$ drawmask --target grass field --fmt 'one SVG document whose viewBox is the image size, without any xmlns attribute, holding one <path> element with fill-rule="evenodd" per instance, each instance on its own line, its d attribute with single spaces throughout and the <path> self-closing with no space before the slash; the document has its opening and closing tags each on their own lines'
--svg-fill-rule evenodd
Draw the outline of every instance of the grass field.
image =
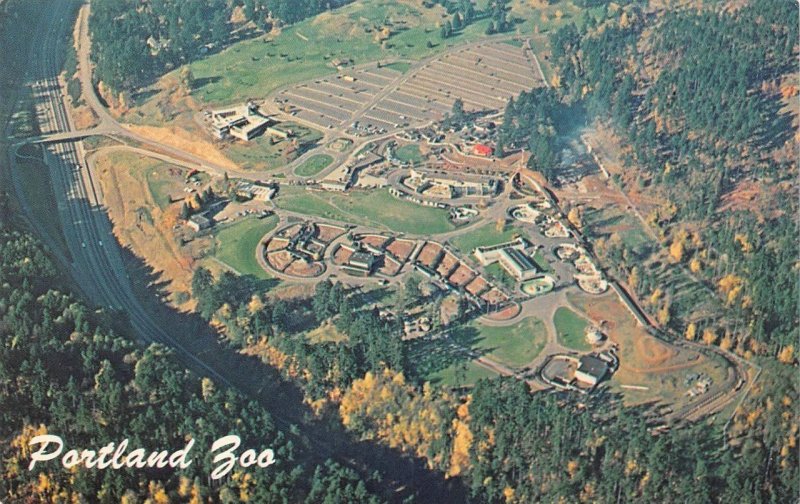
<svg viewBox="0 0 800 504">
<path fill-rule="evenodd" d="M 484 268 L 487 275 L 491 280 L 509 289 L 513 289 L 516 285 L 517 281 L 501 266 L 499 262 L 496 262 L 489 265 Z"/>
<path fill-rule="evenodd" d="M 348 336 L 338 330 L 334 324 L 330 322 L 326 322 L 318 327 L 306 333 L 306 340 L 310 343 L 314 344 L 326 342 L 331 342 L 340 343 L 348 340 Z"/>
<path fill-rule="evenodd" d="M 154 202 L 162 212 L 170 205 L 170 195 L 186 195 L 182 191 L 186 184 L 185 179 L 188 170 L 154 159 L 127 152 L 110 152 L 102 156 L 107 160 L 106 165 L 116 167 L 126 167 L 130 175 L 134 178 L 145 183 Z M 193 176 L 205 185 L 210 179 L 209 175 L 201 172 Z"/>
<path fill-rule="evenodd" d="M 261 97 L 282 86 L 335 73 L 330 61 L 337 58 L 353 60 L 355 65 L 385 59 L 405 59 L 416 60 L 433 55 L 449 47 L 486 37 L 485 32 L 489 20 L 485 19 L 472 24 L 457 34 L 443 41 L 439 35 L 438 25 L 446 11 L 438 5 L 428 9 L 421 7 L 418 2 L 407 0 L 359 0 L 348 5 L 282 29 L 278 35 L 268 35 L 240 42 L 221 52 L 192 63 L 191 68 L 198 85 L 193 94 L 203 102 L 230 103 L 253 97 Z M 375 34 L 385 26 L 391 30 L 390 38 L 381 42 Z"/>
<path fill-rule="evenodd" d="M 607 238 L 614 234 L 618 234 L 624 244 L 629 248 L 635 248 L 641 245 L 651 242 L 643 228 L 641 222 L 633 215 L 629 213 L 619 206 L 607 206 L 601 209 L 593 209 L 585 214 L 586 227 L 589 234 L 593 237 L 602 237 Z"/>
<path fill-rule="evenodd" d="M 406 73 L 411 67 L 411 63 L 402 61 L 397 61 L 399 62 L 395 62 L 388 64 L 384 65 L 385 68 L 389 68 L 402 73 Z"/>
<path fill-rule="evenodd" d="M 545 258 L 543 253 L 541 249 L 536 251 L 532 258 L 535 263 L 540 270 L 544 272 L 551 272 L 552 268 Z"/>
<path fill-rule="evenodd" d="M 310 177 L 319 173 L 333 162 L 333 158 L 326 154 L 316 154 L 307 159 L 299 166 L 295 170 L 296 175 L 304 177 Z"/>
<path fill-rule="evenodd" d="M 281 127 L 291 129 L 295 135 L 294 139 L 300 147 L 294 153 L 286 155 L 291 142 L 287 140 L 274 139 L 268 134 L 262 135 L 246 143 L 238 141 L 229 144 L 223 152 L 232 161 L 245 170 L 261 170 L 265 171 L 274 170 L 283 166 L 295 159 L 303 152 L 315 146 L 321 139 L 323 135 L 319 131 L 303 126 L 292 123 L 283 123 Z"/>
<path fill-rule="evenodd" d="M 413 163 L 414 165 L 422 163 L 423 159 L 419 146 L 415 144 L 408 144 L 410 145 L 405 145 L 398 148 L 395 153 L 395 156 L 399 161 L 407 163 Z"/>
<path fill-rule="evenodd" d="M 476 247 L 483 246 L 490 246 L 512 240 L 515 234 L 520 234 L 520 229 L 507 225 L 502 231 L 498 231 L 495 224 L 488 224 L 486 225 L 458 236 L 450 240 L 454 247 L 465 254 L 471 254 Z"/>
<path fill-rule="evenodd" d="M 447 340 L 443 339 L 418 339 L 405 342 L 413 377 L 421 382 L 429 381 L 433 384 L 440 384 L 448 386 L 472 386 L 479 378 L 497 376 L 497 373 L 482 366 L 475 364 L 467 353 Z"/>
<path fill-rule="evenodd" d="M 145 174 L 145 176 L 149 190 L 159 208 L 163 210 L 169 205 L 170 201 L 169 191 L 173 181 L 169 180 L 162 172 L 149 170 Z"/>
<path fill-rule="evenodd" d="M 440 384 L 450 386 L 473 386 L 480 378 L 489 378 L 499 376 L 495 372 L 471 361 L 464 361 L 458 364 L 453 364 L 439 371 L 432 373 L 427 376 L 427 380 L 435 384 Z"/>
<path fill-rule="evenodd" d="M 560 307 L 556 311 L 554 317 L 554 322 L 556 329 L 559 343 L 568 348 L 580 351 L 587 351 L 592 349 L 591 345 L 585 341 L 585 328 L 589 325 L 587 321 L 568 308 Z"/>
<path fill-rule="evenodd" d="M 543 349 L 547 340 L 545 327 L 541 320 L 533 317 L 528 317 L 513 325 L 505 327 L 493 327 L 474 323 L 454 331 L 453 339 L 463 346 L 467 346 L 493 360 L 512 368 L 520 368 L 531 362 Z"/>
<path fill-rule="evenodd" d="M 302 188 L 289 186 L 281 188 L 275 203 L 279 208 L 304 214 L 332 219 L 338 221 L 386 228 L 392 231 L 424 235 L 442 233 L 455 229 L 450 223 L 444 210 L 422 206 L 393 197 L 387 190 L 364 192 L 351 192 L 347 194 L 306 190 Z"/>
<path fill-rule="evenodd" d="M 258 263 L 255 256 L 259 240 L 267 233 L 276 227 L 278 220 L 274 215 L 264 219 L 252 218 L 246 219 L 219 231 L 216 236 L 217 246 L 214 256 L 218 259 L 243 275 L 251 275 L 259 279 L 270 279 L 269 275 Z"/>
</svg>

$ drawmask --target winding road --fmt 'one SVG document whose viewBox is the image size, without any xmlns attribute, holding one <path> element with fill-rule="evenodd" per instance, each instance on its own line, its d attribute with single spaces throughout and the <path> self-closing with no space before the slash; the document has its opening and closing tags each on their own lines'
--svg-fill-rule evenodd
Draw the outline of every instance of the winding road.
<svg viewBox="0 0 800 504">
<path fill-rule="evenodd" d="M 259 401 L 268 408 L 276 424 L 313 460 L 321 463 L 330 458 L 365 475 L 377 469 L 383 474 L 385 488 L 396 490 L 395 496 L 406 496 L 411 489 L 424 501 L 437 502 L 445 491 L 458 491 L 453 482 L 444 482 L 440 474 L 421 468 L 422 463 L 383 449 L 366 450 L 340 431 L 318 434 L 328 429 L 320 425 L 296 430 L 294 426 L 306 424 L 305 418 L 290 416 L 275 406 L 275 398 L 244 386 L 235 369 L 212 366 L 175 339 L 144 307 L 135 293 L 118 243 L 112 232 L 112 226 L 86 160 L 82 142 L 86 132 L 76 131 L 65 105 L 65 94 L 57 79 L 62 67 L 59 55 L 64 54 L 71 2 L 52 2 L 52 8 L 42 17 L 40 26 L 34 27 L 43 36 L 28 58 L 31 63 L 24 81 L 34 83 L 34 97 L 40 132 L 57 142 L 44 142 L 43 157 L 48 168 L 54 191 L 60 220 L 70 257 L 57 255 L 79 289 L 93 303 L 126 315 L 135 336 L 144 343 L 158 342 L 173 349 L 181 360 L 190 368 L 222 385 L 237 389 Z M 101 122 L 93 132 L 114 136 L 119 134 L 156 148 L 156 156 L 201 164 L 214 170 L 214 165 L 186 153 L 137 136 L 119 125 L 106 111 L 92 89 L 84 89 L 84 95 Z M 18 197 L 35 227 L 41 229 L 26 202 L 19 177 L 21 167 L 17 166 L 17 152 L 21 146 L 44 139 L 37 137 L 17 143 L 9 149 L 12 178 Z M 91 72 L 88 63 L 88 49 L 83 45 L 80 56 L 82 84 L 91 86 Z M 87 5 L 81 11 L 81 38 L 88 38 L 86 25 Z M 44 237 L 54 251 L 52 237 Z"/>
<path fill-rule="evenodd" d="M 80 289 L 96 304 L 109 306 L 127 314 L 135 332 L 144 342 L 160 342 L 176 350 L 186 363 L 224 384 L 235 387 L 224 370 L 215 369 L 180 344 L 152 318 L 135 295 L 107 215 L 92 177 L 91 163 L 86 162 L 81 140 L 90 136 L 124 137 L 137 143 L 142 147 L 121 146 L 117 147 L 189 168 L 195 168 L 220 176 L 225 174 L 254 181 L 264 176 L 260 173 L 235 170 L 214 163 L 195 155 L 136 133 L 119 123 L 109 112 L 98 96 L 93 84 L 90 58 L 91 44 L 88 29 L 89 6 L 84 4 L 79 13 L 79 74 L 84 98 L 98 118 L 98 125 L 89 129 L 76 131 L 64 103 L 64 94 L 57 77 L 61 67 L 56 56 L 63 53 L 69 2 L 57 2 L 39 29 L 44 35 L 33 61 L 29 78 L 41 84 L 37 96 L 39 109 L 45 113 L 40 136 L 27 139 L 24 143 L 42 143 L 56 195 L 60 218 L 71 257 L 68 266 Z M 505 212 L 507 193 L 480 220 L 469 227 L 438 237 L 444 240 L 489 222 Z M 361 146 L 356 146 L 349 155 L 336 156 L 335 162 L 326 169 L 326 173 L 351 160 Z M 314 150 L 306 153 L 287 168 L 287 179 L 302 179 L 293 175 L 294 166 L 318 151 Z M 722 398 L 730 400 L 728 394 L 721 394 L 703 401 L 702 406 L 717 405 Z M 548 323 L 548 349 L 556 346 L 554 328 Z M 284 419 L 277 415 L 275 420 L 283 427 L 290 427 L 297 419 Z M 394 131 L 378 137 L 366 139 L 362 144 L 392 137 Z M 742 377 L 743 363 L 735 360 L 736 375 Z M 478 364 L 495 368 L 499 364 L 475 359 Z M 22 143 L 11 149 L 12 164 L 16 159 L 16 151 Z M 698 408 L 683 412 L 686 417 L 694 416 Z M 414 65 L 408 75 L 413 74 L 413 69 L 425 64 L 424 60 Z M 392 84 L 399 87 L 405 75 Z M 497 370 L 503 374 L 514 374 L 511 370 Z M 325 440 L 313 440 L 322 446 L 326 446 Z M 334 136 L 346 136 L 340 131 L 333 131 Z M 713 349 L 717 353 L 731 361 L 728 356 Z M 529 308 L 523 308 L 523 314 L 529 313 Z"/>
</svg>

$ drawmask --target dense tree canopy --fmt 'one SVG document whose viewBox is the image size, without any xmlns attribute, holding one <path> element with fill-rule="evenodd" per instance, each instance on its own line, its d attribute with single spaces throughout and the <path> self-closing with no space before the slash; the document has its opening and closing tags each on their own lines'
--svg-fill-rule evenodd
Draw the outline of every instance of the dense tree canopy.
<svg viewBox="0 0 800 504">
<path fill-rule="evenodd" d="M 27 235 L 0 229 L 0 435 L 5 439 L 0 454 L 4 460 L 0 495 L 12 502 L 33 502 L 83 500 L 91 502 L 180 501 L 202 502 L 209 497 L 215 501 L 302 502 L 307 495 L 307 502 L 379 502 L 353 472 L 331 462 L 322 467 L 307 467 L 295 457 L 292 441 L 276 428 L 271 415 L 257 404 L 206 379 L 200 379 L 179 366 L 171 350 L 157 344 L 141 348 L 108 329 L 108 318 L 92 311 L 70 295 L 51 288 L 56 278 L 55 268 L 36 241 Z M 195 462 L 186 470 L 80 470 L 73 473 L 56 464 L 39 464 L 32 473 L 28 471 L 27 440 L 43 432 L 60 436 L 74 448 L 92 448 L 129 438 L 131 446 L 175 450 L 186 445 L 188 435 L 196 441 Z M 213 483 L 207 478 L 213 468 L 209 451 L 212 442 L 227 433 L 240 435 L 245 446 L 274 448 L 277 463 L 266 470 L 251 470 Z"/>
<path fill-rule="evenodd" d="M 96 77 L 117 91 L 133 89 L 149 82 L 166 71 L 202 56 L 203 52 L 220 49 L 228 40 L 232 27 L 230 21 L 233 7 L 241 6 L 246 17 L 262 29 L 269 29 L 271 23 L 278 21 L 289 24 L 294 23 L 327 9 L 345 3 L 345 1 L 299 0 L 98 0 L 92 3 L 90 29 L 93 43 L 92 55 L 96 65 Z"/>
<path fill-rule="evenodd" d="M 583 103 L 592 117 L 610 121 L 626 146 L 625 161 L 636 170 L 640 189 L 646 188 L 674 205 L 652 219 L 675 243 L 679 229 L 698 228 L 698 247 L 693 253 L 695 273 L 713 290 L 719 290 L 726 311 L 721 322 L 725 331 L 740 327 L 774 353 L 800 338 L 800 323 L 795 302 L 800 295 L 796 279 L 797 227 L 791 216 L 797 215 L 797 202 L 782 182 L 797 177 L 797 161 L 777 152 L 792 140 L 791 116 L 781 108 L 787 73 L 796 68 L 798 31 L 796 6 L 786 2 L 754 1 L 739 9 L 699 9 L 667 10 L 648 16 L 635 5 L 614 12 L 606 7 L 598 17 L 586 16 L 581 24 L 567 24 L 551 36 L 552 53 L 566 100 Z M 772 195 L 760 209 L 755 220 L 741 209 L 723 209 L 725 197 L 735 193 L 742 181 L 761 184 L 761 190 Z M 636 275 L 639 287 L 654 283 L 642 269 Z M 622 248 L 620 255 L 639 262 L 643 255 Z M 684 317 L 671 319 L 671 325 L 682 332 L 686 324 Z M 733 279 L 741 279 L 741 286 L 726 287 Z M 770 285 L 783 287 L 767 294 Z"/>
</svg>

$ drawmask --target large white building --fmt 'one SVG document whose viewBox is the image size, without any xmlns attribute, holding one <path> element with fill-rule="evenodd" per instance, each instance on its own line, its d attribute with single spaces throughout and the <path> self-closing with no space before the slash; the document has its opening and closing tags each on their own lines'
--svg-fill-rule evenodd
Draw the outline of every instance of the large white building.
<svg viewBox="0 0 800 504">
<path fill-rule="evenodd" d="M 229 135 L 248 142 L 263 132 L 272 122 L 270 119 L 260 114 L 257 105 L 250 103 L 246 104 L 231 108 L 212 111 L 211 116 L 211 120 L 212 130 L 218 138 L 223 139 Z"/>
<path fill-rule="evenodd" d="M 483 266 L 499 261 L 500 252 L 505 249 L 525 250 L 530 245 L 524 238 L 520 237 L 512 241 L 490 246 L 477 247 L 473 253 Z"/>
<path fill-rule="evenodd" d="M 478 247 L 473 253 L 480 263 L 484 266 L 497 262 L 512 276 L 518 281 L 529 280 L 538 274 L 539 270 L 531 258 L 525 253 L 525 249 L 529 247 L 529 243 L 525 239 L 520 237 L 513 241 L 492 246 Z"/>
</svg>

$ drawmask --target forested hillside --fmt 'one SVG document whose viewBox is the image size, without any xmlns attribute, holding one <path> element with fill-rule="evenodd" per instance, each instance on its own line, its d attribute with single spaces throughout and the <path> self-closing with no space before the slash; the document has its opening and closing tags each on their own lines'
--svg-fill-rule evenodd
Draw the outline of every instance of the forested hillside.
<svg viewBox="0 0 800 504">
<path fill-rule="evenodd" d="M 526 384 L 511 378 L 482 380 L 470 391 L 448 391 L 421 381 L 409 360 L 411 344 L 397 345 L 399 329 L 372 310 L 360 308 L 355 295 L 338 284 L 320 283 L 313 298 L 287 303 L 262 290 L 245 296 L 233 276 L 225 275 L 216 280 L 201 268 L 196 272 L 193 292 L 205 317 L 222 326 L 232 346 L 254 352 L 304 388 L 308 400 L 321 415 L 337 416 L 346 428 L 364 439 L 380 441 L 428 461 L 429 467 L 463 479 L 477 502 L 732 502 L 781 502 L 792 497 L 799 485 L 797 449 L 798 419 L 793 409 L 799 395 L 793 368 L 767 360 L 755 394 L 735 412 L 729 434 L 704 424 L 653 435 L 648 426 L 660 420 L 643 408 L 624 408 L 619 398 L 607 393 L 586 398 L 567 395 L 531 394 Z M 311 343 L 295 322 L 311 318 L 320 326 L 345 335 L 344 341 Z M 723 439 L 732 444 L 722 450 Z"/>
<path fill-rule="evenodd" d="M 691 306 L 666 307 L 682 316 L 670 318 L 670 325 L 681 334 L 692 325 L 691 336 L 708 329 L 729 347 L 776 356 L 780 351 L 788 363 L 800 333 L 796 301 L 798 296 L 797 168 L 795 142 L 797 87 L 798 28 L 796 3 L 757 0 L 733 10 L 716 3 L 700 10 L 689 8 L 648 12 L 635 6 L 584 19 L 582 23 L 567 25 L 551 36 L 552 56 L 565 102 L 583 104 L 592 118 L 611 125 L 619 140 L 628 171 L 618 182 L 667 202 L 647 219 L 658 229 L 673 258 L 718 294 L 723 311 L 716 314 L 694 313 Z M 625 275 L 635 279 L 634 286 L 643 298 L 652 296 L 658 285 L 647 269 L 640 267 L 648 252 L 628 249 L 622 246 L 610 254 L 624 264 Z"/>
<path fill-rule="evenodd" d="M 95 312 L 71 295 L 53 288 L 58 278 L 53 264 L 33 237 L 4 227 L 0 220 L 0 435 L 4 440 L 0 456 L 4 462 L 0 482 L 0 498 L 5 502 L 165 502 L 295 502 L 378 502 L 355 472 L 332 463 L 311 467 L 296 458 L 293 442 L 276 427 L 268 411 L 232 391 L 219 388 L 209 379 L 200 379 L 181 367 L 170 350 L 158 345 L 141 347 L 111 331 L 109 314 Z M 65 470 L 58 461 L 39 464 L 29 473 L 29 439 L 45 432 L 63 437 L 68 448 L 93 449 L 128 438 L 131 445 L 172 451 L 184 447 L 190 437 L 196 440 L 194 464 L 178 473 L 171 469 L 117 470 Z M 275 452 L 276 464 L 265 469 L 238 470 L 222 480 L 212 482 L 210 447 L 215 439 L 228 434 L 241 435 L 243 445 L 261 449 L 271 447 Z"/>
<path fill-rule="evenodd" d="M 555 86 L 524 93 L 506 108 L 497 150 L 524 148 L 532 154 L 529 166 L 553 178 L 566 111 L 585 110 L 589 122 L 611 132 L 626 166 L 613 183 L 665 203 L 646 218 L 659 237 L 645 246 L 605 243 L 594 251 L 662 314 L 666 335 L 720 345 L 753 363 L 753 386 L 742 401 L 700 423 L 653 430 L 664 422 L 656 405 L 628 406 L 604 385 L 595 394 L 531 393 L 525 382 L 512 378 L 480 379 L 473 388 L 432 385 L 416 370 L 413 343 L 402 341 L 400 317 L 371 308 L 362 291 L 328 281 L 319 282 L 313 294 L 280 297 L 272 283 L 196 268 L 191 293 L 201 317 L 219 331 L 224 344 L 281 371 L 283 379 L 298 384 L 319 424 L 345 428 L 354 438 L 384 444 L 414 457 L 466 489 L 474 502 L 697 503 L 793 503 L 800 488 L 797 345 L 800 334 L 798 272 L 796 122 L 798 35 L 796 4 L 770 0 L 663 10 L 628 1 L 574 0 L 593 12 L 549 35 Z M 10 207 L 0 196 L 0 424 L 2 471 L 0 498 L 3 502 L 380 502 L 394 497 L 368 467 L 355 471 L 332 462 L 318 464 L 295 440 L 303 435 L 283 429 L 265 406 L 185 369 L 170 348 L 133 342 L 117 314 L 92 309 L 72 294 L 47 252 L 34 237 L 10 226 Z M 98 78 L 120 91 L 141 87 L 170 69 L 227 44 L 233 28 L 293 23 L 338 3 L 316 0 L 92 0 L 92 27 Z M 194 437 L 200 457 L 187 470 L 65 470 L 54 461 L 29 472 L 28 439 L 43 432 L 63 436 L 74 448 L 96 447 L 128 437 L 132 445 L 175 450 Z M 224 434 L 239 434 L 245 446 L 274 448 L 277 463 L 265 470 L 238 471 L 221 481 L 210 481 L 211 461 L 204 448 Z M 719 308 L 711 313 L 688 301 L 665 304 L 677 294 L 664 287 L 648 265 L 662 263 L 704 286 Z M 400 304 L 426 303 L 418 286 L 405 285 Z M 450 20 L 468 21 L 466 2 L 449 1 Z M 505 22 L 505 2 L 493 2 L 501 11 L 496 19 Z"/>
<path fill-rule="evenodd" d="M 220 50 L 231 40 L 233 30 L 245 28 L 248 20 L 261 30 L 268 30 L 276 23 L 290 24 L 346 2 L 341 0 L 333 1 L 311 0 L 148 0 L 143 2 L 136 0 L 98 0 L 93 2 L 91 18 L 92 56 L 96 64 L 96 78 L 117 91 L 128 91 L 148 83 L 169 70 L 203 56 L 207 52 Z M 233 20 L 234 11 L 239 11 L 245 18 Z"/>
</svg>

